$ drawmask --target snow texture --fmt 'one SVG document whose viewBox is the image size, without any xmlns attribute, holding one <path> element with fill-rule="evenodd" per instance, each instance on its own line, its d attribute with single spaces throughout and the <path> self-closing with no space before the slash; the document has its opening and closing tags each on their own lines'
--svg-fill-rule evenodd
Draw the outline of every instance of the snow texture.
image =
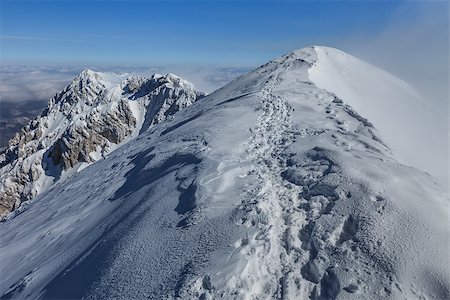
<svg viewBox="0 0 450 300">
<path fill-rule="evenodd" d="M 337 49 L 309 47 L 282 56 L 241 77 L 161 122 L 142 131 L 138 136 L 100 160 L 36 197 L 24 211 L 0 224 L 1 295 L 5 299 L 16 298 L 155 299 L 448 299 L 450 282 L 448 259 L 448 197 L 428 174 L 399 163 L 382 141 L 373 125 L 335 94 L 317 86 L 311 77 L 320 60 L 323 50 L 331 57 L 342 55 Z M 361 63 L 360 72 L 366 74 L 373 71 Z"/>
</svg>

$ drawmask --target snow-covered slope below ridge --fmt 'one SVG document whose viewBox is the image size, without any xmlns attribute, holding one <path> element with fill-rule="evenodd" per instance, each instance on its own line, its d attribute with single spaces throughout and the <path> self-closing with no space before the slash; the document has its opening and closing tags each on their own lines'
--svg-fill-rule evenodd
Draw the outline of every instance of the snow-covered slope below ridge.
<svg viewBox="0 0 450 300">
<path fill-rule="evenodd" d="M 90 166 L 36 198 L 24 212 L 1 224 L 0 257 L 2 271 L 0 293 L 5 298 L 165 299 L 169 298 L 194 299 L 309 299 L 449 298 L 450 275 L 448 265 L 448 216 L 449 200 L 429 175 L 398 163 L 378 137 L 372 125 L 335 95 L 317 87 L 311 81 L 309 71 L 317 61 L 317 46 L 289 53 L 243 76 L 178 113 L 172 118 L 150 128 L 106 158 Z"/>
<path fill-rule="evenodd" d="M 438 179 L 443 186 L 449 188 L 448 159 L 449 152 L 448 143 L 448 111 L 443 110 L 437 111 L 432 107 L 409 85 L 405 82 L 378 68 L 339 50 L 323 47 L 317 48 L 318 60 L 309 71 L 312 82 L 317 86 L 333 93 L 371 121 L 380 133 L 381 137 L 394 151 L 400 162 L 413 166 L 421 170 L 428 172 Z"/>
<path fill-rule="evenodd" d="M 50 100 L 47 109 L 38 117 L 21 130 L 9 143 L 7 149 L 0 154 L 0 218 L 9 212 L 18 208 L 21 203 L 31 199 L 48 188 L 55 182 L 70 175 L 103 157 L 138 134 L 140 130 L 144 130 L 162 121 L 179 110 L 190 105 L 205 94 L 195 90 L 192 84 L 172 74 L 163 75 L 155 74 L 149 78 L 96 72 L 87 69 L 81 73 L 60 93 Z"/>
</svg>

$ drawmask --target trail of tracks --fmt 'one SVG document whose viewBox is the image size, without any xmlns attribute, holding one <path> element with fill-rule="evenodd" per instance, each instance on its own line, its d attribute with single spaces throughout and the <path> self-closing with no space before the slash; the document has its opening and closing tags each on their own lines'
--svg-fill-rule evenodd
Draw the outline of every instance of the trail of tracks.
<svg viewBox="0 0 450 300">
<path fill-rule="evenodd" d="M 304 113 L 305 119 L 300 128 L 292 117 L 294 111 L 288 101 L 297 101 L 289 95 L 284 98 L 281 75 L 275 74 L 268 79 L 258 95 L 260 99 L 258 110 L 259 116 L 255 125 L 250 129 L 250 137 L 246 145 L 246 155 L 241 159 L 244 164 L 252 164 L 250 186 L 244 193 L 242 204 L 239 208 L 242 224 L 248 227 L 250 235 L 234 243 L 236 247 L 219 273 L 226 279 L 217 286 L 212 288 L 211 292 L 219 297 L 233 298 L 237 295 L 245 299 L 335 299 L 340 291 L 340 283 L 334 269 L 335 265 L 331 256 L 335 253 L 337 248 L 349 250 L 345 244 L 353 243 L 353 237 L 358 230 L 358 220 L 350 214 L 329 218 L 337 202 L 351 196 L 341 189 L 338 193 L 336 181 L 342 174 L 332 155 L 327 149 L 316 146 L 322 140 L 332 141 L 341 147 L 346 147 L 344 142 L 347 135 L 354 141 L 352 147 L 359 147 L 358 138 L 350 133 L 344 118 L 352 118 L 350 124 L 357 127 L 359 134 L 375 140 L 369 124 L 344 105 L 334 95 L 305 82 L 298 100 L 313 107 L 318 118 L 327 117 L 336 127 L 331 130 L 309 119 L 308 111 Z M 356 291 L 355 284 L 346 288 L 352 292 Z M 321 135 L 325 136 L 311 139 L 306 137 Z M 234 255 L 240 257 L 231 260 Z M 300 143 L 304 144 L 299 151 Z M 234 265 L 228 269 L 228 264 Z"/>
<path fill-rule="evenodd" d="M 248 261 L 246 271 L 243 275 L 247 291 L 251 291 L 251 295 L 266 295 L 271 298 L 282 299 L 301 299 L 314 298 L 321 299 L 319 295 L 334 298 L 335 289 L 333 287 L 335 277 L 326 257 L 322 257 L 314 242 L 313 231 L 316 221 L 323 215 L 329 213 L 338 197 L 333 187 L 327 185 L 322 181 L 331 171 L 335 164 L 317 147 L 305 154 L 303 164 L 295 166 L 304 172 L 304 178 L 309 178 L 311 182 L 295 183 L 282 175 L 290 168 L 288 148 L 294 141 L 293 121 L 290 115 L 293 110 L 286 99 L 274 90 L 279 79 L 276 75 L 271 77 L 260 93 L 261 101 L 260 107 L 262 112 L 255 127 L 251 130 L 246 159 L 252 162 L 254 166 L 253 175 L 257 177 L 258 184 L 246 194 L 247 201 L 244 205 L 247 216 L 245 223 L 250 227 L 257 228 L 257 233 L 254 238 L 243 242 L 241 253 L 247 254 Z M 322 95 L 319 89 L 305 89 L 305 97 L 315 101 L 324 97 L 331 99 L 331 94 Z M 323 286 L 327 292 L 326 296 L 319 291 Z M 311 130 L 308 134 L 317 135 L 316 130 Z M 329 243 L 320 239 L 319 243 Z"/>
<path fill-rule="evenodd" d="M 250 191 L 248 197 L 250 201 L 247 205 L 251 216 L 248 222 L 253 222 L 252 227 L 256 224 L 259 228 L 257 236 L 245 246 L 247 252 L 251 253 L 248 272 L 250 288 L 256 294 L 265 294 L 279 299 L 302 296 L 302 289 L 310 284 L 304 282 L 298 267 L 309 259 L 309 252 L 302 250 L 298 230 L 304 226 L 306 217 L 304 211 L 300 208 L 302 187 L 291 184 L 280 175 L 286 168 L 287 155 L 285 150 L 293 141 L 294 136 L 291 129 L 292 123 L 289 116 L 292 109 L 282 96 L 274 94 L 273 90 L 278 80 L 277 76 L 272 76 L 260 94 L 262 115 L 259 117 L 257 125 L 252 129 L 252 135 L 248 144 L 248 159 L 255 164 L 254 174 L 259 180 L 258 185 Z M 307 288 L 304 292 L 309 293 Z"/>
</svg>

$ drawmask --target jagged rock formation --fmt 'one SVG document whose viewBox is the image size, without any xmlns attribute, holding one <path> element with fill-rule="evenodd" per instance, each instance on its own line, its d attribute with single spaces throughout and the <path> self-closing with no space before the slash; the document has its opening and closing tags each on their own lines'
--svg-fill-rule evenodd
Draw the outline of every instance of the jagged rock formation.
<svg viewBox="0 0 450 300">
<path fill-rule="evenodd" d="M 0 155 L 0 218 L 20 206 L 22 202 L 32 199 L 62 177 L 71 175 L 77 170 L 105 156 L 120 145 L 136 136 L 140 131 L 163 121 L 169 116 L 190 105 L 205 94 L 195 90 L 192 84 L 172 74 L 163 76 L 156 74 L 149 78 L 141 77 L 127 77 L 117 75 L 86 70 L 74 79 L 65 89 L 50 100 L 46 109 L 40 116 L 33 120 L 11 139 L 7 148 Z"/>
</svg>

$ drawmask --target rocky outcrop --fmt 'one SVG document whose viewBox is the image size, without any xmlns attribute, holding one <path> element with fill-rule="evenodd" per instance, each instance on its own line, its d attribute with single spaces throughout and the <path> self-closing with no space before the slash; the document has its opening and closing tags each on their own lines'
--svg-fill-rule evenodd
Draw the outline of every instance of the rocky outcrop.
<svg viewBox="0 0 450 300">
<path fill-rule="evenodd" d="M 106 155 L 144 130 L 164 120 L 171 115 L 193 103 L 205 94 L 194 89 L 192 84 L 172 74 L 162 75 L 155 74 L 149 78 L 143 77 L 129 77 L 106 73 L 98 73 L 87 69 L 79 75 L 61 92 L 51 99 L 43 113 L 27 125 L 9 141 L 9 145 L 0 155 L 0 218 L 4 216 L 48 188 L 61 178 L 69 176 L 80 168 L 92 163 Z"/>
<path fill-rule="evenodd" d="M 109 143 L 119 144 L 132 134 L 136 126 L 136 120 L 126 101 L 122 99 L 118 102 L 118 109 L 105 113 L 102 119 L 97 118 L 95 114 L 89 114 L 86 118 L 87 127 L 83 124 L 72 127 L 67 131 L 52 146 L 46 154 L 52 159 L 52 163 L 61 167 L 65 170 L 75 167 L 78 163 L 83 162 L 90 163 L 96 161 L 89 155 L 99 149 L 103 157 L 108 151 Z"/>
</svg>

